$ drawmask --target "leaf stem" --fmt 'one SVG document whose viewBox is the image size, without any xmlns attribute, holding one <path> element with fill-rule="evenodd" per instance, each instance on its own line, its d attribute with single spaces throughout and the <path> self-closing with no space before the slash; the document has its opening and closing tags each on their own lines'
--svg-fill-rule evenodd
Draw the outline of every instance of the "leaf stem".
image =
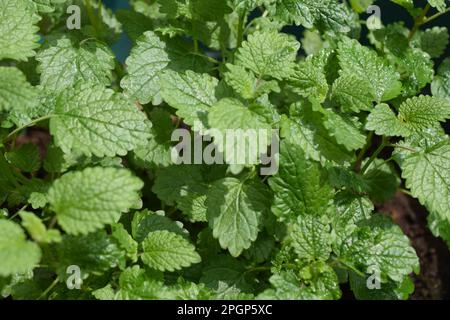
<svg viewBox="0 0 450 320">
<path fill-rule="evenodd" d="M 378 156 L 382 151 L 388 144 L 388 139 L 384 136 L 383 135 L 381 144 L 379 146 L 369 159 L 361 170 L 361 174 L 364 174 L 368 168 L 369 168 L 372 163 Z"/>
<path fill-rule="evenodd" d="M 445 11 L 441 12 L 439 12 L 429 17 L 424 19 L 422 25 L 428 23 L 432 21 L 449 12 L 450 12 L 450 8 L 447 8 Z"/>
<path fill-rule="evenodd" d="M 366 144 L 363 148 L 359 153 L 357 157 L 357 159 L 354 165 L 354 170 L 357 171 L 358 171 L 365 154 L 372 144 L 374 133 L 372 130 L 368 135 Z"/>
<path fill-rule="evenodd" d="M 407 147 L 399 145 L 393 144 L 389 144 L 386 146 L 390 147 L 402 149 L 412 152 L 417 153 L 418 151 L 414 149 Z"/>
<path fill-rule="evenodd" d="M 38 123 L 51 118 L 53 116 L 51 115 L 47 115 L 36 119 L 25 125 L 15 129 L 15 130 L 10 133 L 9 134 L 5 139 L 4 142 L 8 141 L 9 139 L 22 130 L 29 127 L 33 126 Z"/>
<path fill-rule="evenodd" d="M 85 0 L 86 8 L 86 9 L 90 23 L 91 23 L 94 29 L 94 33 L 97 38 L 99 35 L 99 30 L 97 18 L 94 13 L 93 8 L 91 2 L 91 0 Z"/>
<path fill-rule="evenodd" d="M 39 296 L 37 300 L 41 300 L 42 298 L 47 296 L 54 287 L 58 284 L 60 279 L 58 278 L 60 277 L 56 277 L 56 278 L 44 292 Z"/>
<path fill-rule="evenodd" d="M 411 41 L 413 37 L 421 26 L 425 23 L 424 20 L 426 16 L 426 15 L 431 8 L 431 6 L 428 2 L 426 6 L 424 9 L 423 9 L 421 14 L 415 19 L 413 28 L 411 30 L 408 36 L 408 41 Z"/>
</svg>

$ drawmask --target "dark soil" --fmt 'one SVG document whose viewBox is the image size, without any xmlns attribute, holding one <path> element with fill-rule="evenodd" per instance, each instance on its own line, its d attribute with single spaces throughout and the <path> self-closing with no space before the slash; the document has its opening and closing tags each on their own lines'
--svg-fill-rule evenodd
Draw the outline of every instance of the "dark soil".
<svg viewBox="0 0 450 320">
<path fill-rule="evenodd" d="M 450 299 L 450 252 L 445 243 L 439 238 L 433 236 L 427 226 L 427 218 L 428 212 L 418 201 L 400 192 L 398 192 L 394 198 L 388 202 L 378 207 L 379 211 L 389 214 L 411 240 L 412 244 L 416 251 L 420 261 L 420 274 L 414 276 L 415 287 L 415 291 L 411 298 L 412 300 Z"/>
</svg>

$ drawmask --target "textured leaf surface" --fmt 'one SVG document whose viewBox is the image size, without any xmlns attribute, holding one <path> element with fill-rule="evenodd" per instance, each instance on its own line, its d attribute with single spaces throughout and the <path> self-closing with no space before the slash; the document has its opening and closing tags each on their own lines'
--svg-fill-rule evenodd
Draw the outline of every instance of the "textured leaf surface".
<svg viewBox="0 0 450 320">
<path fill-rule="evenodd" d="M 80 152 L 88 156 L 95 155 L 99 157 L 106 156 L 124 155 L 138 146 L 145 144 L 149 136 L 150 121 L 146 118 L 145 114 L 139 111 L 133 103 L 117 93 L 99 86 L 83 86 L 70 90 L 66 90 L 59 95 L 56 104 L 54 114 L 50 122 L 50 132 L 55 138 L 55 143 L 66 153 L 73 151 Z"/>
<path fill-rule="evenodd" d="M 80 81 L 94 85 L 102 85 L 107 86 L 111 84 L 112 72 L 115 66 L 113 53 L 107 46 L 95 41 L 88 41 L 81 43 L 77 48 L 68 38 L 62 38 L 54 45 L 45 50 L 39 52 L 36 58 L 39 62 L 38 70 L 41 74 L 41 84 L 45 89 L 57 92 L 72 87 Z"/>
<path fill-rule="evenodd" d="M 163 271 L 173 271 L 181 269 L 183 267 L 187 267 L 192 264 L 199 263 L 201 260 L 200 256 L 195 252 L 195 247 L 191 244 L 183 237 L 174 233 L 164 230 L 162 231 L 155 231 L 150 233 L 143 242 L 142 246 L 144 252 L 142 256 L 143 262 L 152 268 Z"/>
<path fill-rule="evenodd" d="M 0 38 L 0 60 L 5 59 L 11 59 L 23 61 L 35 55 L 35 49 L 39 46 L 38 42 L 40 37 L 37 33 L 39 29 L 36 25 L 40 18 L 37 14 L 33 2 L 29 0 L 0 0 L 0 34 L 2 35 Z"/>
<path fill-rule="evenodd" d="M 14 67 L 0 67 L 0 111 L 7 111 L 15 108 L 22 109 L 28 105 L 33 105 L 34 101 L 38 97 L 37 90 L 28 83 L 24 74 L 18 69 Z"/>
<path fill-rule="evenodd" d="M 263 217 L 268 211 L 270 206 L 269 202 L 270 196 L 265 186 L 258 181 L 253 179 L 249 180 L 241 180 L 234 178 L 225 178 L 214 183 L 211 187 L 210 191 L 207 196 L 207 216 L 210 227 L 212 228 L 214 237 L 218 239 L 222 247 L 229 250 L 232 256 L 237 257 L 255 241 L 258 235 Z"/>
<path fill-rule="evenodd" d="M 10 221 L 4 220 L 0 220 L 0 276 L 7 276 L 19 273 L 24 273 L 33 269 L 40 260 L 41 258 L 41 249 L 34 243 L 26 240 L 25 234 L 21 228 L 16 224 Z"/>
<path fill-rule="evenodd" d="M 137 43 L 126 62 L 128 69 L 128 75 L 123 78 L 121 82 L 121 86 L 124 90 L 126 94 L 137 100 L 143 104 L 149 103 L 161 89 L 160 84 L 161 71 L 167 67 L 170 61 L 167 52 L 165 51 L 166 45 L 159 38 L 156 34 L 151 31 L 146 31 L 144 35 L 137 39 Z"/>
<path fill-rule="evenodd" d="M 57 215 L 59 223 L 65 231 L 71 234 L 85 234 L 117 221 L 122 213 L 137 205 L 140 201 L 138 191 L 142 188 L 143 184 L 139 179 L 133 176 L 129 171 L 120 169 L 95 167 L 97 168 L 88 168 L 82 171 L 74 172 L 70 172 L 54 182 L 48 193 L 48 199 L 52 209 Z"/>
<path fill-rule="evenodd" d="M 300 45 L 294 38 L 286 34 L 278 33 L 274 31 L 268 31 L 266 32 L 257 32 L 249 36 L 246 42 L 244 42 L 236 57 L 237 59 L 237 64 L 249 69 L 253 71 L 259 77 L 269 76 L 280 80 L 285 78 L 292 74 L 294 66 L 294 62 L 297 55 Z"/>
</svg>

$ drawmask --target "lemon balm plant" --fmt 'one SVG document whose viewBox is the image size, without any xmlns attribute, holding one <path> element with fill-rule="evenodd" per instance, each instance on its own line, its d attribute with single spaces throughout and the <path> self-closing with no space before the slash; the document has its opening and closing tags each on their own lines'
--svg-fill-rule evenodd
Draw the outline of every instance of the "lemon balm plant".
<svg viewBox="0 0 450 320">
<path fill-rule="evenodd" d="M 0 293 L 15 299 L 340 299 L 341 285 L 347 282 L 357 299 L 407 299 L 414 290 L 411 273 L 419 271 L 419 260 L 409 240 L 391 219 L 375 211 L 375 205 L 389 200 L 400 187 L 427 207 L 430 230 L 450 243 L 450 142 L 442 125 L 450 116 L 450 60 L 443 57 L 449 38 L 446 27 L 428 28 L 426 24 L 449 11 L 446 0 L 411 1 L 392 0 L 410 13 L 415 24 L 409 29 L 404 22 L 367 24 L 362 18 L 372 0 L 131 0 L 129 9 L 112 13 L 96 0 L 0 0 Z M 232 129 L 277 130 L 280 142 L 277 174 L 262 176 L 258 164 L 174 164 L 172 131 L 181 127 L 193 133 L 195 122 L 211 133 Z M 123 31 L 134 43 L 125 65 L 116 60 L 111 48 Z M 284 32 L 286 26 L 304 26 L 304 35 L 300 41 Z M 79 28 L 68 28 L 68 19 L 79 19 Z M 275 150 L 269 139 L 264 148 Z"/>
</svg>

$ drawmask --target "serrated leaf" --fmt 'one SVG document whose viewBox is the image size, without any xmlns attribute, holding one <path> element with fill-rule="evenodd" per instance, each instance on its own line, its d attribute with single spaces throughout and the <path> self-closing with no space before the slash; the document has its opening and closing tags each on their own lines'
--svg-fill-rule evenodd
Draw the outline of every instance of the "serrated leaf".
<svg viewBox="0 0 450 320">
<path fill-rule="evenodd" d="M 319 260 L 325 261 L 328 259 L 331 252 L 331 227 L 323 217 L 310 215 L 303 215 L 298 218 L 291 231 L 290 236 L 292 240 L 292 246 L 300 259 L 304 259 L 308 261 Z"/>
<path fill-rule="evenodd" d="M 403 234 L 402 230 L 387 217 L 380 215 L 374 215 L 370 220 L 364 221 L 358 229 L 343 243 L 342 253 L 342 258 L 355 264 L 358 269 L 365 271 L 370 267 L 379 269 L 382 277 L 388 277 L 394 281 L 402 281 L 404 277 L 414 271 L 418 273 L 419 267 L 419 262 L 415 250 L 410 246 L 408 237 Z"/>
<path fill-rule="evenodd" d="M 136 241 L 141 242 L 146 238 L 149 233 L 156 231 L 163 231 L 165 230 L 185 237 L 189 234 L 186 229 L 183 228 L 183 224 L 180 222 L 174 221 L 164 215 L 164 212 L 152 212 L 148 210 L 146 210 L 139 212 L 135 213 L 132 222 L 132 234 Z"/>
<path fill-rule="evenodd" d="M 85 41 L 76 46 L 67 38 L 63 38 L 58 40 L 56 44 L 38 53 L 35 60 L 39 61 L 38 72 L 41 73 L 41 84 L 43 88 L 50 91 L 59 92 L 72 87 L 80 81 L 94 85 L 110 86 L 112 79 L 112 71 L 115 67 L 114 56 L 111 50 L 105 45 L 95 41 Z"/>
<path fill-rule="evenodd" d="M 6 220 L 0 220 L 0 276 L 6 277 L 7 276 L 30 271 L 38 264 L 41 258 L 41 251 L 37 244 L 26 240 L 25 234 L 19 226 L 13 222 Z"/>
<path fill-rule="evenodd" d="M 339 45 L 338 56 L 340 65 L 343 73 L 352 74 L 367 81 L 367 83 L 371 83 L 375 94 L 376 101 L 380 102 L 390 100 L 398 96 L 401 92 L 401 87 L 400 76 L 392 66 L 388 65 L 386 61 L 381 57 L 378 56 L 375 51 L 363 46 L 356 40 L 351 40 L 345 37 Z"/>
<path fill-rule="evenodd" d="M 271 31 L 259 32 L 249 35 L 248 39 L 243 43 L 241 48 L 237 51 L 236 60 L 237 64 L 249 69 L 253 71 L 259 78 L 268 77 L 272 77 L 281 80 L 286 78 L 293 73 L 294 64 L 300 45 L 294 38 L 286 34 L 279 33 L 275 31 Z"/>
<path fill-rule="evenodd" d="M 199 74 L 189 70 L 182 74 L 167 69 L 161 76 L 161 94 L 164 100 L 171 106 L 177 109 L 177 115 L 183 119 L 186 124 L 193 125 L 197 121 L 204 123 L 206 115 L 212 105 L 217 101 L 215 95 L 215 90 L 218 83 L 217 79 L 206 74 Z"/>
<path fill-rule="evenodd" d="M 33 106 L 35 101 L 33 101 L 38 99 L 38 95 L 37 90 L 28 83 L 24 74 L 20 70 L 15 67 L 0 67 L 0 112 L 4 111 L 8 111 L 12 109 L 18 109 L 21 111 L 27 107 L 25 106 Z"/>
<path fill-rule="evenodd" d="M 367 111 L 371 110 L 373 102 L 375 99 L 375 94 L 372 85 L 366 79 L 360 78 L 352 74 L 342 74 L 333 84 L 332 97 L 339 105 L 342 111 L 347 112 L 353 111 L 354 112 Z"/>
<path fill-rule="evenodd" d="M 436 27 L 426 29 L 417 36 L 417 40 L 412 44 L 418 45 L 421 50 L 428 53 L 431 58 L 437 58 L 444 54 L 446 48 L 447 48 L 449 41 L 449 35 L 447 27 L 440 27 L 436 26 Z"/>
<path fill-rule="evenodd" d="M 433 96 L 443 99 L 447 100 L 447 102 L 450 102 L 450 58 L 446 58 L 442 63 L 439 68 L 436 76 L 433 81 L 431 85 L 431 89 Z"/>
<path fill-rule="evenodd" d="M 0 60 L 5 59 L 12 59 L 20 61 L 25 61 L 30 57 L 35 55 L 35 50 L 39 45 L 40 36 L 37 33 L 39 29 L 36 24 L 42 19 L 37 14 L 34 3 L 30 0 L 0 0 L 0 33 L 2 36 L 0 39 Z"/>
<path fill-rule="evenodd" d="M 331 136 L 335 138 L 337 142 L 345 147 L 349 151 L 361 149 L 365 145 L 366 141 L 366 136 L 362 134 L 360 129 L 361 125 L 358 120 L 358 118 L 350 117 L 345 114 L 340 114 L 329 109 L 326 109 L 324 113 L 325 117 L 324 125 L 329 131 Z"/>
<path fill-rule="evenodd" d="M 333 192 L 330 186 L 324 182 L 321 176 L 321 170 L 318 164 L 306 159 L 303 150 L 297 145 L 282 141 L 280 148 L 280 166 L 278 174 L 269 179 L 269 184 L 275 195 L 275 198 L 272 207 L 272 211 L 279 219 L 289 221 L 303 215 L 319 216 L 326 213 L 333 198 Z"/>
<path fill-rule="evenodd" d="M 186 238 L 166 230 L 150 232 L 143 242 L 142 245 L 143 249 L 142 260 L 145 264 L 155 269 L 162 271 L 168 271 L 172 272 L 191 265 L 201 262 L 201 257 L 195 252 L 195 247 L 186 240 Z"/>
<path fill-rule="evenodd" d="M 102 227 L 106 224 L 117 222 L 121 214 L 136 206 L 140 199 L 138 192 L 143 186 L 142 182 L 128 171 L 121 169 L 96 167 L 84 169 L 83 171 L 71 172 L 56 180 L 48 192 L 48 200 L 52 209 L 57 215 L 59 223 L 67 233 L 74 234 L 86 234 Z"/>
<path fill-rule="evenodd" d="M 400 105 L 397 117 L 387 104 L 381 104 L 376 107 L 369 116 L 366 126 L 367 130 L 374 130 L 378 135 L 401 136 L 409 136 L 415 132 L 421 132 L 431 127 L 433 127 L 441 121 L 444 121 L 450 117 L 450 104 L 443 100 L 428 96 L 419 96 L 408 99 Z"/>
<path fill-rule="evenodd" d="M 322 114 L 313 110 L 310 105 L 297 103 L 290 107 L 290 118 L 286 117 L 282 117 L 281 122 L 281 136 L 285 138 L 290 144 L 295 144 L 301 147 L 304 151 L 307 158 L 323 163 L 330 161 L 342 164 L 350 161 L 351 157 L 346 149 L 338 144 L 334 138 L 329 135 L 328 131 L 323 124 Z"/>
<path fill-rule="evenodd" d="M 402 172 L 402 177 L 406 179 L 406 185 L 411 191 L 414 196 L 432 212 L 436 212 L 450 220 L 450 160 L 450 144 L 448 138 L 446 140 L 425 150 L 408 155 L 401 164 Z"/>
<path fill-rule="evenodd" d="M 83 276 L 92 273 L 100 274 L 119 265 L 123 255 L 122 251 L 108 234 L 103 230 L 85 235 L 74 236 L 72 235 L 64 235 L 62 242 L 57 245 L 56 249 L 59 268 L 58 271 L 64 278 L 70 276 L 67 272 L 67 267 L 74 265 L 79 267 Z"/>
<path fill-rule="evenodd" d="M 53 114 L 50 123 L 50 132 L 54 136 L 56 145 L 60 147 L 66 154 L 73 151 L 82 153 L 88 156 L 94 155 L 100 157 L 108 156 L 123 155 L 140 145 L 144 145 L 149 137 L 149 130 L 151 123 L 146 117 L 144 113 L 140 112 L 133 103 L 122 95 L 111 90 L 98 86 L 79 86 L 74 89 L 65 90 L 58 96 Z"/>
<path fill-rule="evenodd" d="M 322 31 L 347 32 L 350 31 L 347 14 L 344 6 L 336 0 L 277 0 L 276 5 L 276 14 L 278 18 L 282 19 L 285 23 L 289 24 L 293 22 L 298 25 L 302 25 L 306 28 L 311 28 L 314 26 L 318 28 Z"/>
<path fill-rule="evenodd" d="M 5 152 L 5 157 L 10 164 L 24 172 L 33 172 L 37 171 L 40 167 L 40 155 L 38 147 L 33 144 L 29 143 L 23 145 L 18 148 L 6 153 Z"/>
<path fill-rule="evenodd" d="M 121 86 L 124 90 L 126 94 L 144 104 L 149 103 L 161 89 L 160 84 L 160 79 L 161 71 L 167 67 L 170 61 L 167 53 L 165 49 L 166 46 L 153 31 L 146 31 L 144 35 L 137 39 L 136 45 L 132 50 L 130 55 L 126 61 L 128 68 L 128 74 L 121 80 Z"/>
<path fill-rule="evenodd" d="M 22 225 L 28 232 L 35 242 L 44 243 L 60 242 L 62 238 L 60 232 L 57 230 L 47 230 L 46 226 L 43 223 L 39 217 L 30 212 L 22 211 L 19 214 L 22 220 Z"/>
<path fill-rule="evenodd" d="M 207 204 L 207 218 L 210 226 L 213 230 L 213 236 L 218 239 L 222 247 L 229 250 L 230 254 L 235 257 L 239 256 L 243 250 L 248 249 L 252 243 L 256 240 L 260 229 L 263 217 L 267 214 L 270 206 L 270 195 L 264 185 L 258 180 L 249 178 L 240 180 L 236 178 L 226 178 L 213 183 L 207 195 L 206 206 Z"/>
<path fill-rule="evenodd" d="M 293 91 L 298 94 L 306 98 L 313 98 L 320 102 L 324 101 L 327 95 L 328 91 L 328 86 L 326 78 L 323 70 L 320 65 L 315 64 L 313 58 L 307 58 L 306 60 L 298 63 L 295 68 L 295 72 L 290 76 L 289 80 L 289 84 L 293 87 Z"/>
<path fill-rule="evenodd" d="M 214 144 L 216 144 L 218 151 L 224 154 L 225 162 L 231 164 L 253 164 L 258 163 L 259 155 L 265 152 L 271 143 L 272 128 L 266 118 L 253 111 L 252 107 L 246 108 L 239 100 L 227 98 L 219 101 L 210 109 L 208 116 L 208 123 L 211 129 L 206 132 L 214 138 Z"/>
</svg>

